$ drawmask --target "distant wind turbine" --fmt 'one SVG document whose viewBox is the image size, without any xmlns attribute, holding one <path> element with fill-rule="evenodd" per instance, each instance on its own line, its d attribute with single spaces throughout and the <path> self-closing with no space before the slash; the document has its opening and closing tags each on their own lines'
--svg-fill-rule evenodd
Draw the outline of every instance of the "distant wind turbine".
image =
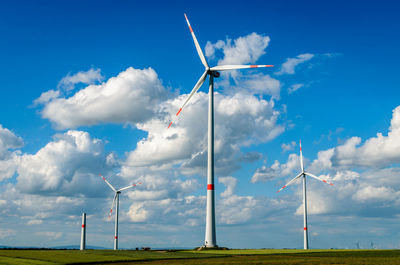
<svg viewBox="0 0 400 265">
<path fill-rule="evenodd" d="M 207 185 L 207 207 L 206 218 L 205 247 L 217 247 L 216 241 L 215 220 L 214 183 L 214 106 L 214 84 L 213 79 L 219 77 L 220 75 L 219 71 L 266 67 L 271 67 L 274 65 L 224 65 L 212 67 L 210 68 L 195 35 L 187 17 L 186 14 L 184 14 L 194 42 L 196 49 L 201 61 L 205 68 L 205 71 L 195 85 L 190 94 L 184 102 L 184 103 L 178 111 L 174 119 L 179 115 L 185 106 L 205 81 L 206 77 L 209 76 L 209 97 L 208 120 L 208 162 Z M 167 128 L 170 128 L 173 123 L 172 120 Z"/>
<path fill-rule="evenodd" d="M 118 221 L 119 201 L 119 194 L 123 191 L 136 186 L 139 184 L 143 184 L 142 183 L 134 184 L 127 186 L 118 190 L 116 189 L 100 174 L 100 176 L 106 183 L 115 193 L 111 208 L 109 215 L 109 219 L 111 217 L 114 206 L 115 204 L 115 227 L 114 246 L 114 250 L 117 250 L 118 248 Z"/>
<path fill-rule="evenodd" d="M 280 189 L 276 192 L 278 193 L 285 188 L 291 184 L 296 180 L 299 178 L 303 178 L 303 201 L 304 221 L 304 249 L 308 249 L 308 237 L 307 216 L 307 209 L 306 188 L 306 175 L 310 176 L 311 177 L 333 186 L 333 184 L 328 182 L 325 180 L 310 173 L 304 171 L 303 160 L 302 153 L 301 140 L 300 142 L 300 155 L 301 169 L 301 173 L 291 180 L 285 185 Z"/>
</svg>

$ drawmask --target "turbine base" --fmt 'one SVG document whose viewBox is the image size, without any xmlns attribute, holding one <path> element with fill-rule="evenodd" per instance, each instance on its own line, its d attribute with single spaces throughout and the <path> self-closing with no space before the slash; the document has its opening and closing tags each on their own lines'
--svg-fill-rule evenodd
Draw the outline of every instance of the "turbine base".
<svg viewBox="0 0 400 265">
<path fill-rule="evenodd" d="M 212 247 L 208 247 L 204 245 L 203 245 L 200 247 L 194 249 L 198 251 L 209 250 L 229 250 L 229 248 L 225 247 L 220 247 L 216 246 Z"/>
</svg>

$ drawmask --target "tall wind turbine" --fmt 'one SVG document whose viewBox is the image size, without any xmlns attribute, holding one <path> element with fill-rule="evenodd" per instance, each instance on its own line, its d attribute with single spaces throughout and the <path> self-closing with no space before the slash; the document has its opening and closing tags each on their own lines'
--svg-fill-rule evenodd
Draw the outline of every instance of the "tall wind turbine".
<svg viewBox="0 0 400 265">
<path fill-rule="evenodd" d="M 308 235 L 307 216 L 307 209 L 306 188 L 306 175 L 310 177 L 314 178 L 323 182 L 329 184 L 333 186 L 333 184 L 325 180 L 310 173 L 304 171 L 303 160 L 302 153 L 301 140 L 300 143 L 300 155 L 301 173 L 299 174 L 280 189 L 276 192 L 278 193 L 285 188 L 291 184 L 296 180 L 299 178 L 303 178 L 303 202 L 304 222 L 304 249 L 308 249 Z"/>
<path fill-rule="evenodd" d="M 205 247 L 217 247 L 216 239 L 215 220 L 214 184 L 214 106 L 214 77 L 219 77 L 220 75 L 219 71 L 266 67 L 271 67 L 274 65 L 223 65 L 212 67 L 210 68 L 195 35 L 187 17 L 186 14 L 184 14 L 194 42 L 196 49 L 201 61 L 205 68 L 204 72 L 179 110 L 174 118 L 177 117 L 185 106 L 205 81 L 206 77 L 209 76 L 209 97 L 208 120 L 208 160 L 207 183 L 207 207 L 206 216 Z M 173 121 L 171 121 L 168 128 L 172 125 Z"/>
<path fill-rule="evenodd" d="M 117 190 L 100 174 L 100 176 L 106 183 L 115 193 L 111 208 L 109 215 L 109 219 L 111 217 L 114 206 L 115 204 L 115 226 L 114 245 L 114 250 L 117 250 L 118 248 L 118 221 L 119 201 L 119 196 L 121 192 L 130 188 L 137 186 L 137 184 L 133 184 Z M 137 183 L 140 184 L 142 183 Z"/>
</svg>

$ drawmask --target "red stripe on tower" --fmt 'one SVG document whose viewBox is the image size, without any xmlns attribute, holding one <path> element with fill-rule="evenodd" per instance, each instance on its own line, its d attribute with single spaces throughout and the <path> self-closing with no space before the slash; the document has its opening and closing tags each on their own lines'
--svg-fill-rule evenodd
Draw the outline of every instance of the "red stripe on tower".
<svg viewBox="0 0 400 265">
<path fill-rule="evenodd" d="M 119 236 L 115 236 L 115 239 L 119 238 L 117 237 Z"/>
<path fill-rule="evenodd" d="M 207 186 L 207 190 L 214 190 L 214 184 L 208 184 Z"/>
<path fill-rule="evenodd" d="M 307 227 L 304 227 L 304 231 L 308 230 L 307 229 Z"/>
<path fill-rule="evenodd" d="M 250 68 L 257 68 L 259 66 L 257 65 L 250 65 Z"/>
<path fill-rule="evenodd" d="M 168 127 L 169 128 L 170 128 L 173 122 L 171 121 Z"/>
<path fill-rule="evenodd" d="M 177 117 L 179 114 L 182 110 L 182 108 L 180 108 L 176 115 Z"/>
<path fill-rule="evenodd" d="M 193 31 L 190 25 L 189 26 L 190 32 L 193 33 Z"/>
</svg>

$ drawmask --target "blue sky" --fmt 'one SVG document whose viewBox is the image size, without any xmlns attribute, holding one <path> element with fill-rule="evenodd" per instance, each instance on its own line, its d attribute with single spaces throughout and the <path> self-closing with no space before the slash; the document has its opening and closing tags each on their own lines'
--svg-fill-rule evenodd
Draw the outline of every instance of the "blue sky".
<svg viewBox="0 0 400 265">
<path fill-rule="evenodd" d="M 162 2 L 126 1 L 18 1 L 2 4 L 0 11 L 0 81 L 2 93 L 0 108 L 0 206 L 2 210 L 0 240 L 2 245 L 25 246 L 49 246 L 78 244 L 80 215 L 84 211 L 88 212 L 89 244 L 112 247 L 113 223 L 105 218 L 113 195 L 97 175 L 101 173 L 120 186 L 142 181 L 144 185 L 121 196 L 121 248 L 148 245 L 156 247 L 193 247 L 203 244 L 205 201 L 206 85 L 202 87 L 171 130 L 164 130 L 203 71 L 183 15 L 187 14 L 197 38 L 211 65 L 227 61 L 241 64 L 274 64 L 274 69 L 253 70 L 229 73 L 216 80 L 216 140 L 217 244 L 230 247 L 302 248 L 301 188 L 297 183 L 278 195 L 276 190 L 299 171 L 298 140 L 302 140 L 307 170 L 335 182 L 334 188 L 309 180 L 310 248 L 354 248 L 359 240 L 361 247 L 399 248 L 397 228 L 400 216 L 400 134 L 399 83 L 398 78 L 400 55 L 398 4 L 394 1 L 250 1 L 245 4 L 226 1 L 192 3 L 181 1 Z"/>
</svg>

